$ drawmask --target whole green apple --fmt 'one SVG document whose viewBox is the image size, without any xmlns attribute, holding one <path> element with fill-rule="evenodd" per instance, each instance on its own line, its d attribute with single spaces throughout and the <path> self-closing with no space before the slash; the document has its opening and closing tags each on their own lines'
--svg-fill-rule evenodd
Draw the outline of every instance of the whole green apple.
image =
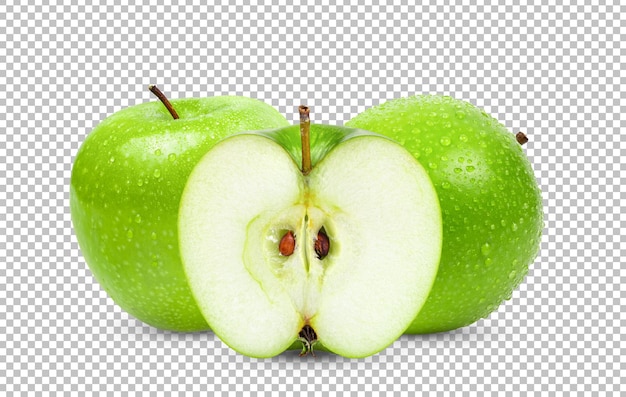
<svg viewBox="0 0 626 397">
<path fill-rule="evenodd" d="M 443 220 L 443 243 L 441 261 L 435 283 L 426 303 L 406 333 L 425 333 L 452 330 L 472 323 L 487 316 L 505 300 L 510 298 L 513 291 L 521 283 L 538 252 L 543 225 L 542 198 L 531 165 L 514 136 L 500 123 L 472 104 L 449 97 L 425 95 L 392 100 L 367 110 L 348 122 L 346 126 L 374 131 L 392 138 L 407 148 L 426 169 L 436 189 L 440 202 Z"/>
<path fill-rule="evenodd" d="M 191 288 L 201 310 L 216 335 L 234 350 L 252 357 L 271 357 L 302 343 L 302 355 L 312 351 L 314 346 L 348 357 L 362 357 L 374 354 L 392 343 L 410 324 L 427 298 L 436 274 L 441 250 L 442 233 L 441 214 L 435 190 L 425 170 L 408 151 L 391 139 L 369 132 L 332 126 L 311 125 L 309 134 L 306 120 L 302 125 L 267 131 L 236 134 L 221 141 L 201 159 L 191 173 L 181 199 L 179 218 L 179 230 L 181 257 Z"/>
<path fill-rule="evenodd" d="M 72 171 L 70 197 L 72 220 L 81 251 L 96 279 L 115 302 L 130 314 L 144 322 L 158 328 L 179 331 L 191 331 L 209 329 L 192 296 L 180 259 L 177 224 L 180 198 L 191 171 L 205 153 L 223 138 L 238 132 L 282 127 L 290 124 L 274 108 L 258 100 L 233 96 L 173 100 L 170 105 L 178 114 L 175 120 L 161 102 L 145 103 L 122 110 L 105 119 L 88 136 L 78 151 Z"/>
</svg>

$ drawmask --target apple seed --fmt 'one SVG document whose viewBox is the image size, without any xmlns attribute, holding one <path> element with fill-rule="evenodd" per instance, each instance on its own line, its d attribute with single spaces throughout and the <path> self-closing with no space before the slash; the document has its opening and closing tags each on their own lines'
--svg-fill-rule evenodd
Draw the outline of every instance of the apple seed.
<svg viewBox="0 0 626 397">
<path fill-rule="evenodd" d="M 281 255 L 285 256 L 289 256 L 293 254 L 295 246 L 295 238 L 294 234 L 290 231 L 288 231 L 281 239 L 279 243 L 279 251 Z"/>
<path fill-rule="evenodd" d="M 328 255 L 330 244 L 329 239 L 323 227 L 318 233 L 317 237 L 314 244 L 314 249 L 317 255 L 317 258 L 321 260 Z"/>
</svg>

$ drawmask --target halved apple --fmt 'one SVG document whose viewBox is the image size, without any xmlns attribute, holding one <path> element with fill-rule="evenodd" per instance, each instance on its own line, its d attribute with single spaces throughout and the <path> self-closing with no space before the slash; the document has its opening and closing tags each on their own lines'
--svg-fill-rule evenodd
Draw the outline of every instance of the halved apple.
<svg viewBox="0 0 626 397">
<path fill-rule="evenodd" d="M 302 155 L 297 126 L 266 132 L 240 134 L 226 138 L 205 155 L 192 172 L 182 196 L 179 218 L 179 234 L 182 261 L 193 293 L 206 320 L 221 340 L 238 352 L 253 357 L 270 357 L 281 353 L 298 340 L 302 341 L 304 354 L 318 341 L 328 350 L 346 357 L 363 357 L 377 353 L 395 341 L 411 323 L 426 300 L 437 272 L 442 240 L 441 214 L 435 190 L 427 174 L 410 153 L 390 139 L 364 131 L 331 126 L 311 125 L 312 169 L 302 172 L 299 167 Z"/>
</svg>

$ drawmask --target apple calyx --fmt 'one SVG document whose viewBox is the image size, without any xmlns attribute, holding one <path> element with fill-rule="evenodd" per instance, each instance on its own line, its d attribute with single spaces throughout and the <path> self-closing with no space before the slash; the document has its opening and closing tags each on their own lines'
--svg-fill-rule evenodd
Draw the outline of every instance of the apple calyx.
<svg viewBox="0 0 626 397">
<path fill-rule="evenodd" d="M 173 118 L 174 119 L 179 119 L 179 117 L 176 111 L 170 102 L 160 89 L 155 85 L 149 85 L 148 88 L 163 104 L 169 112 Z"/>
<path fill-rule="evenodd" d="M 310 325 L 306 324 L 299 333 L 298 339 L 303 345 L 302 350 L 299 355 L 301 357 L 308 356 L 306 355 L 311 354 L 315 358 L 315 354 L 313 349 L 314 345 L 318 342 L 316 334 L 314 330 Z"/>
</svg>

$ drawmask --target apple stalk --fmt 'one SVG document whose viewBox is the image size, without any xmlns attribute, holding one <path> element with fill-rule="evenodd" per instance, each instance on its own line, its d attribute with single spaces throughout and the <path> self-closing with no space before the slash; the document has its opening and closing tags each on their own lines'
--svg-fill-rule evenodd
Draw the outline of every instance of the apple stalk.
<svg viewBox="0 0 626 397">
<path fill-rule="evenodd" d="M 300 129 L 302 148 L 302 172 L 305 176 L 309 174 L 312 168 L 311 162 L 310 141 L 310 108 L 304 105 L 299 106 L 300 122 Z"/>
<path fill-rule="evenodd" d="M 179 117 L 176 111 L 170 102 L 160 89 L 155 85 L 149 85 L 148 88 L 163 104 L 169 112 L 173 118 L 174 119 L 179 119 Z"/>
</svg>

